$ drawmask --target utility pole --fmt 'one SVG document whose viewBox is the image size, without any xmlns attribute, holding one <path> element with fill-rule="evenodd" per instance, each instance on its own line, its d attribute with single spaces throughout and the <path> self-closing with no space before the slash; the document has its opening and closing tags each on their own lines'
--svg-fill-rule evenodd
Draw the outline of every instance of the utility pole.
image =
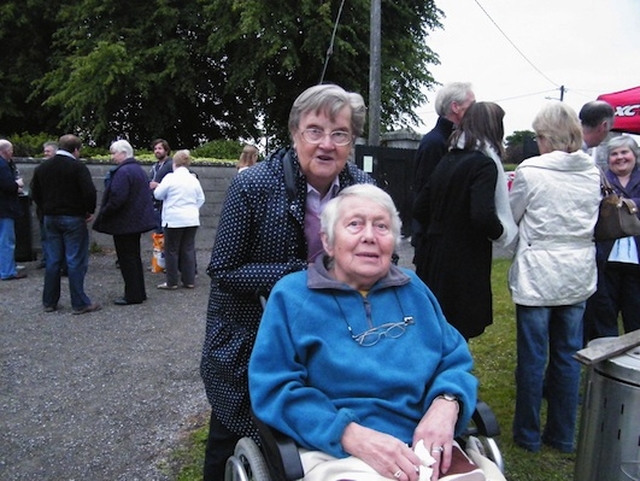
<svg viewBox="0 0 640 481">
<path fill-rule="evenodd" d="M 370 62 L 369 85 L 369 128 L 368 145 L 373 146 L 379 146 L 380 142 L 381 82 L 381 0 L 371 0 L 370 31 Z"/>
<path fill-rule="evenodd" d="M 563 84 L 560 88 L 560 101 L 563 101 L 564 98 L 565 88 Z"/>
</svg>

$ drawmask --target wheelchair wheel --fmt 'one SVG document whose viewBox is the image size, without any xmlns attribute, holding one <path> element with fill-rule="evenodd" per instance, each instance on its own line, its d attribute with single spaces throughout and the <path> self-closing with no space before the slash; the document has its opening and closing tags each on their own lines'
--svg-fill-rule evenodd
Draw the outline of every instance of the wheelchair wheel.
<svg viewBox="0 0 640 481">
<path fill-rule="evenodd" d="M 255 442 L 251 438 L 245 437 L 240 439 L 236 445 L 233 456 L 227 460 L 225 476 L 225 481 L 271 481 L 268 468 L 262 452 Z"/>
</svg>

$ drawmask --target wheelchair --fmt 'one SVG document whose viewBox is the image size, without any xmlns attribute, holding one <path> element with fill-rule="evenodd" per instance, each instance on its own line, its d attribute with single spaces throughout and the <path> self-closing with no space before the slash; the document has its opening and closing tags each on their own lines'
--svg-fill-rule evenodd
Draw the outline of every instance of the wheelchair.
<svg viewBox="0 0 640 481">
<path fill-rule="evenodd" d="M 254 440 L 248 437 L 241 438 L 236 445 L 234 455 L 227 460 L 225 472 L 225 481 L 294 481 L 304 477 L 303 469 L 296 444 L 291 439 L 271 428 L 254 417 L 254 421 L 258 429 L 262 447 L 258 446 Z M 456 440 L 464 448 L 468 440 L 474 440 L 476 450 L 489 459 L 504 473 L 504 461 L 494 437 L 500 435 L 500 430 L 496 417 L 487 404 L 482 401 L 478 401 L 472 420 L 464 435 Z"/>
</svg>

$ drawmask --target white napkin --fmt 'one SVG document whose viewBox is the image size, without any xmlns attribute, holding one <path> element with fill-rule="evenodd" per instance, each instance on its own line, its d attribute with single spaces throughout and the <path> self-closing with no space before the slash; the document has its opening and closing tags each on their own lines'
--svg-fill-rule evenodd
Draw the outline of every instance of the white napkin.
<svg viewBox="0 0 640 481">
<path fill-rule="evenodd" d="M 429 481 L 433 473 L 433 469 L 432 467 L 436 462 L 429 451 L 424 445 L 423 439 L 421 440 L 414 446 L 414 451 L 421 460 L 422 464 L 419 469 L 419 481 Z"/>
</svg>

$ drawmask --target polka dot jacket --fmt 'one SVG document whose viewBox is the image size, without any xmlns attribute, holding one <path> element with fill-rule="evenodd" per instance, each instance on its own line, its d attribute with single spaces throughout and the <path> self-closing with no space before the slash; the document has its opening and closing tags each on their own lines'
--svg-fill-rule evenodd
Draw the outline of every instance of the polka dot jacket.
<svg viewBox="0 0 640 481">
<path fill-rule="evenodd" d="M 306 180 L 301 172 L 297 156 L 293 150 L 282 149 L 263 162 L 238 174 L 231 183 L 223 207 L 210 262 L 207 272 L 212 280 L 207 313 L 206 332 L 200 368 L 208 399 L 217 418 L 229 429 L 239 435 L 250 435 L 255 433 L 251 422 L 247 375 L 248 363 L 262 313 L 259 295 L 267 296 L 274 284 L 284 275 L 307 268 L 307 247 L 304 232 L 304 221 L 306 190 Z M 349 161 L 339 176 L 340 189 L 359 183 L 373 183 L 373 179 Z M 290 184 L 295 183 L 295 193 L 285 187 L 285 173 L 283 158 L 293 166 Z"/>
</svg>

